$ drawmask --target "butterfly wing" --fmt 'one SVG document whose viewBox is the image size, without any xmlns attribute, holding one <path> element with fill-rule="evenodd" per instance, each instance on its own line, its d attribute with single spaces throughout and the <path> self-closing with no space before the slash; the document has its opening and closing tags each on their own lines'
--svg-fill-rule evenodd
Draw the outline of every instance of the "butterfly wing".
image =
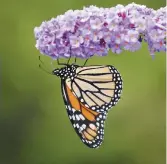
<svg viewBox="0 0 167 164">
<path fill-rule="evenodd" d="M 76 70 L 76 76 L 72 80 L 70 79 L 62 80 L 62 92 L 67 111 L 71 122 L 76 132 L 84 143 L 91 148 L 98 148 L 102 144 L 104 137 L 104 126 L 108 111 L 112 107 L 117 103 L 120 98 L 120 96 L 122 89 L 122 80 L 121 76 L 117 70 L 112 66 L 88 66 L 86 67 L 78 67 Z"/>
<path fill-rule="evenodd" d="M 69 82 L 62 81 L 62 90 L 63 98 L 65 103 L 69 118 L 76 132 L 84 144 L 91 148 L 98 148 L 102 143 L 104 136 L 104 125 L 107 113 L 106 112 L 102 113 L 95 112 L 88 108 L 83 105 L 74 94 L 72 90 L 65 84 Z"/>
<path fill-rule="evenodd" d="M 67 81 L 67 85 L 74 93 L 78 100 L 82 102 L 82 104 L 88 108 L 97 112 L 103 113 L 105 111 L 107 112 L 109 109 L 116 105 L 117 102 L 119 101 L 122 90 L 122 79 L 120 74 L 117 69 L 112 66 L 88 66 L 86 67 L 78 67 L 76 71 L 76 77 L 71 81 Z"/>
</svg>

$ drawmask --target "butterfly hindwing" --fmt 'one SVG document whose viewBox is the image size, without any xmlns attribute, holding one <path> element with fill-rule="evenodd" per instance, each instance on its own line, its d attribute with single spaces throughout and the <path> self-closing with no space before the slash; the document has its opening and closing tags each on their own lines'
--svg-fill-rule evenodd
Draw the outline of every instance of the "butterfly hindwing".
<svg viewBox="0 0 167 164">
<path fill-rule="evenodd" d="M 79 136 L 83 143 L 90 147 L 91 148 L 96 148 L 100 146 L 103 141 L 104 137 L 104 124 L 106 119 L 107 113 L 107 112 L 100 113 L 92 110 L 84 106 L 78 99 L 73 92 L 68 86 L 69 85 L 65 84 L 69 82 L 62 81 L 62 92 L 68 115 L 71 122 L 76 132 Z"/>
</svg>

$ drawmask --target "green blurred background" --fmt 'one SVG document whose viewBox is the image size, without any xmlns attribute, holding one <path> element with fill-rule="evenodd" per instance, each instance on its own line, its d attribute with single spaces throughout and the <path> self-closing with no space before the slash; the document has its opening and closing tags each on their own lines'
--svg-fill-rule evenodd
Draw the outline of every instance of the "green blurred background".
<svg viewBox="0 0 167 164">
<path fill-rule="evenodd" d="M 68 118 L 61 94 L 60 83 L 60 79 L 45 73 L 39 69 L 38 52 L 35 47 L 35 41 L 33 31 L 34 27 L 40 25 L 42 21 L 47 20 L 57 15 L 62 14 L 69 9 L 80 9 L 84 6 L 92 5 L 96 5 L 100 7 L 112 7 L 119 3 L 126 5 L 132 1 L 126 0 L 115 1 L 109 0 L 59 0 L 31 0 L 27 1 L 21 0 L 1 0 L 0 11 L 0 47 L 1 93 L 0 126 L 0 164 L 79 164 L 92 163 L 99 164 L 103 163 L 120 164 L 165 164 L 165 119 L 166 85 L 165 53 L 157 53 L 154 61 L 150 56 L 146 44 L 137 52 L 133 53 L 129 52 L 124 52 L 120 55 L 115 55 L 111 53 L 105 57 L 94 57 L 89 60 L 88 64 L 109 64 L 113 65 L 121 72 L 124 82 L 122 98 L 117 105 L 110 112 L 106 122 L 105 135 L 105 139 L 103 145 L 97 150 L 87 148 L 80 140 L 74 131 Z M 135 3 L 144 4 L 152 8 L 157 9 L 166 5 L 164 0 L 136 0 Z M 42 59 L 51 70 L 50 59 L 43 57 Z M 79 63 L 84 62 L 80 60 Z"/>
</svg>

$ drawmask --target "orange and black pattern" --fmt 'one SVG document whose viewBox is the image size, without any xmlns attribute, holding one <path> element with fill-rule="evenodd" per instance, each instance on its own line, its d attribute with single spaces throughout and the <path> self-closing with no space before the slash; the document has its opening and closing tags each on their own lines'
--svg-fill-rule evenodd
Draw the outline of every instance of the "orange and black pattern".
<svg viewBox="0 0 167 164">
<path fill-rule="evenodd" d="M 84 143 L 91 148 L 98 148 L 102 144 L 104 137 L 104 126 L 108 111 L 119 101 L 122 90 L 122 79 L 120 73 L 112 66 L 92 66 L 80 67 L 76 65 L 68 65 L 60 70 L 55 70 L 52 72 L 56 75 L 61 77 L 62 81 L 62 92 L 69 118 L 76 132 Z"/>
</svg>

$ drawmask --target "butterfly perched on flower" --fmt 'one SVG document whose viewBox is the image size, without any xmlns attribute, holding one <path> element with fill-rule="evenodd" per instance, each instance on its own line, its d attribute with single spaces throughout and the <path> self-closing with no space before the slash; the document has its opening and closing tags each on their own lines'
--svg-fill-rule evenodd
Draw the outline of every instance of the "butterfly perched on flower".
<svg viewBox="0 0 167 164">
<path fill-rule="evenodd" d="M 122 90 L 122 84 L 123 84 L 121 76 L 117 69 L 113 66 L 109 65 L 97 65 L 85 66 L 87 59 L 83 67 L 75 64 L 68 64 L 70 59 L 69 59 L 67 64 L 58 63 L 60 62 L 57 58 L 58 65 L 66 65 L 59 69 L 54 69 L 51 74 L 60 77 L 62 93 L 66 109 L 67 109 L 68 116 L 71 122 L 73 127 L 80 138 L 84 144 L 91 148 L 98 148 L 102 143 L 104 139 L 104 127 L 105 121 L 107 117 L 108 112 L 112 107 L 116 105 L 120 98 Z M 75 61 L 76 64 L 76 58 Z"/>
<path fill-rule="evenodd" d="M 61 78 L 61 83 L 62 93 L 65 105 L 67 110 L 68 116 L 71 122 L 73 127 L 80 138 L 84 144 L 91 148 L 97 148 L 101 145 L 104 138 L 104 126 L 105 122 L 108 112 L 112 107 L 116 105 L 116 104 L 120 98 L 121 93 L 122 89 L 122 79 L 120 74 L 115 67 L 108 65 L 98 65 L 84 66 L 80 66 L 73 64 L 72 65 L 66 64 L 65 67 L 58 69 L 53 69 L 52 74 L 57 76 Z"/>
</svg>

